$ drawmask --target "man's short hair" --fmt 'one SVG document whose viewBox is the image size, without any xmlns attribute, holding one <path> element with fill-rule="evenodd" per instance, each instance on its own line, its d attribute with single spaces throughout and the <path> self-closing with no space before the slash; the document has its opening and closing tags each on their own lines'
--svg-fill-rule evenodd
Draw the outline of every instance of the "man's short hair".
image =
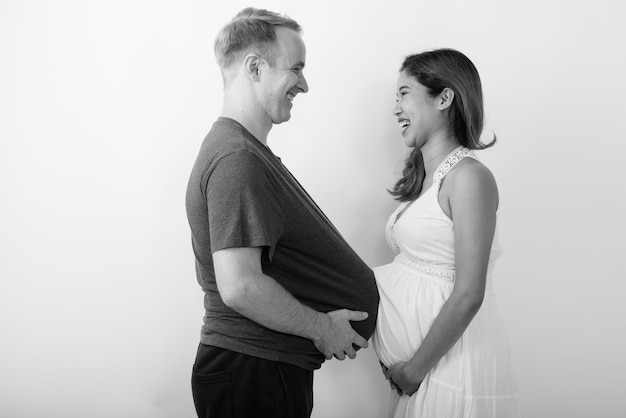
<svg viewBox="0 0 626 418">
<path fill-rule="evenodd" d="M 294 20 L 287 16 L 263 9 L 248 7 L 239 12 L 219 33 L 215 40 L 214 49 L 218 65 L 223 69 L 228 68 L 243 55 L 252 51 L 261 55 L 270 65 L 274 64 L 275 53 L 274 49 L 277 39 L 275 30 L 276 26 L 290 28 L 300 34 L 302 30 L 301 26 Z"/>
</svg>

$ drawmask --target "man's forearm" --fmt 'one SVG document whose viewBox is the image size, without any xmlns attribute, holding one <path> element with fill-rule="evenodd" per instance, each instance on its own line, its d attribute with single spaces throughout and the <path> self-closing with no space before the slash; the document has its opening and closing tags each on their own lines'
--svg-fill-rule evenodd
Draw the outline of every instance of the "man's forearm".
<svg viewBox="0 0 626 418">
<path fill-rule="evenodd" d="M 350 321 L 359 321 L 367 318 L 367 313 L 347 310 L 343 309 L 326 313 L 317 312 L 299 301 L 272 278 L 263 273 L 260 260 L 261 248 L 232 248 L 214 252 L 213 257 L 218 289 L 225 304 L 250 319 L 272 330 L 310 339 L 318 350 L 328 358 L 336 357 L 342 360 L 346 355 L 352 359 L 356 355 L 353 344 L 362 347 L 367 347 L 367 341 L 352 329 Z"/>
<path fill-rule="evenodd" d="M 328 326 L 329 319 L 327 315 L 314 310 L 301 303 L 274 280 L 265 274 L 256 274 L 252 277 L 240 277 L 236 279 L 240 282 L 235 291 L 224 300 L 227 305 L 241 314 L 262 325 L 275 331 L 299 336 L 313 340 L 321 338 L 323 328 Z"/>
</svg>

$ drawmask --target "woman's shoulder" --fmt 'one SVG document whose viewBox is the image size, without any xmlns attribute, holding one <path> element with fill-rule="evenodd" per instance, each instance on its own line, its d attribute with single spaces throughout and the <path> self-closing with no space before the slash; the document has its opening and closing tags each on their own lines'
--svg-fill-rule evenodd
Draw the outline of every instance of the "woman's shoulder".
<svg viewBox="0 0 626 418">
<path fill-rule="evenodd" d="M 474 158 L 465 158 L 459 161 L 453 169 L 447 174 L 441 191 L 451 196 L 454 195 L 461 197 L 466 196 L 482 197 L 495 196 L 499 195 L 495 178 L 491 170 L 481 162 Z"/>
<path fill-rule="evenodd" d="M 450 171 L 447 176 L 451 182 L 472 183 L 476 182 L 488 184 L 492 182 L 495 183 L 495 178 L 492 173 L 491 170 L 480 161 L 474 158 L 468 157 L 458 162 Z"/>
</svg>

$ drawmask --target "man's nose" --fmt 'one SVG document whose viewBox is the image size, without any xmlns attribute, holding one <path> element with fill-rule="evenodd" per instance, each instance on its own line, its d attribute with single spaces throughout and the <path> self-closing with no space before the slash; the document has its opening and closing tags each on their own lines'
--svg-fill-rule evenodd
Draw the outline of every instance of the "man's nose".
<svg viewBox="0 0 626 418">
<path fill-rule="evenodd" d="M 297 85 L 300 90 L 304 93 L 308 92 L 308 84 L 303 74 L 300 77 Z"/>
</svg>

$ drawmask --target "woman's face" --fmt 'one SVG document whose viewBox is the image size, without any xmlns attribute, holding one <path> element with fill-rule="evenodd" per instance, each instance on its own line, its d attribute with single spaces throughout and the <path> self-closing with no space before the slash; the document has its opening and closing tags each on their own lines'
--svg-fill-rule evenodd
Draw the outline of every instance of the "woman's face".
<svg viewBox="0 0 626 418">
<path fill-rule="evenodd" d="M 445 122 L 443 113 L 438 108 L 437 104 L 438 98 L 433 98 L 429 96 L 427 88 L 418 82 L 416 78 L 402 71 L 399 76 L 397 84 L 397 100 L 394 108 L 393 113 L 397 118 L 406 147 L 416 147 L 420 148 L 433 136 L 445 128 Z"/>
</svg>

